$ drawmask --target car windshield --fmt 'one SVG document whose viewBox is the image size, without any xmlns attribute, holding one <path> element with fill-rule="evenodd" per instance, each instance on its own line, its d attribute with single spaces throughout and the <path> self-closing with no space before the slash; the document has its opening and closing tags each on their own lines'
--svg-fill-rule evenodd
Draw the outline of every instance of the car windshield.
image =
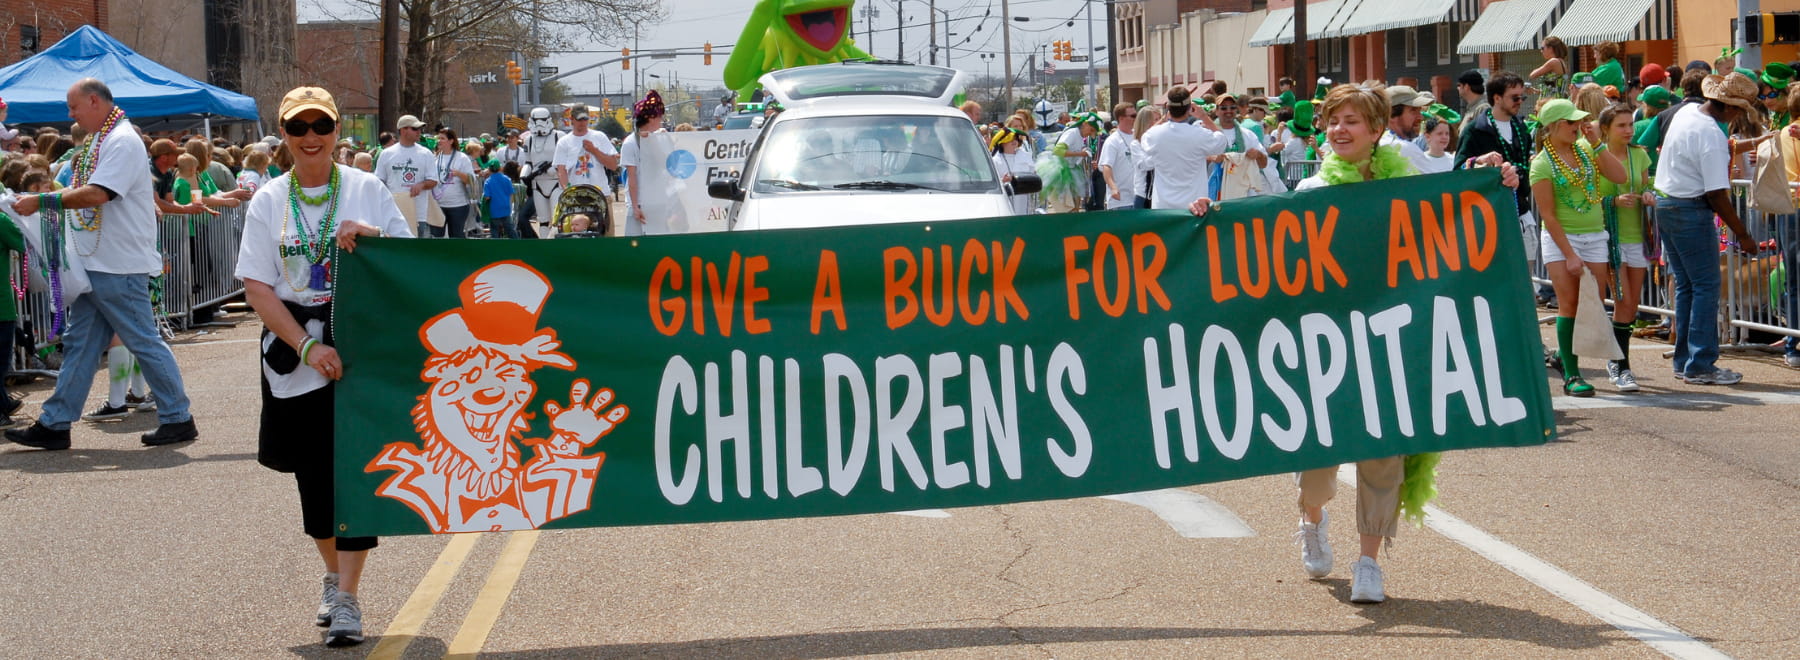
<svg viewBox="0 0 1800 660">
<path fill-rule="evenodd" d="M 801 67 L 779 70 L 770 74 L 771 84 L 790 100 L 800 100 L 831 96 L 889 95 L 935 98 L 943 97 L 954 80 L 955 70 L 932 67 L 898 66 L 887 64 L 841 63 L 843 64 Z"/>
<path fill-rule="evenodd" d="M 723 128 L 727 130 L 745 129 L 757 127 L 756 119 L 763 116 L 759 113 L 748 113 L 744 114 L 729 115 L 724 122 Z"/>
<path fill-rule="evenodd" d="M 753 176 L 753 191 L 760 193 L 825 190 L 921 190 L 943 192 L 992 192 L 999 189 L 990 163 L 970 122 L 964 117 L 890 115 L 863 115 L 836 117 L 799 118 L 777 123 L 765 138 Z"/>
</svg>

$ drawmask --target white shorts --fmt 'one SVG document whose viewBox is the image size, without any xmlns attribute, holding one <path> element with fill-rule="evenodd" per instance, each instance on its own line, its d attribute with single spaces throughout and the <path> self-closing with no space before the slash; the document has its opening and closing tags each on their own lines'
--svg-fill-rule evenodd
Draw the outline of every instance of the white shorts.
<svg viewBox="0 0 1800 660">
<path fill-rule="evenodd" d="M 1620 259 L 1623 266 L 1634 268 L 1648 268 L 1649 264 L 1646 254 L 1644 243 L 1619 244 Z"/>
<path fill-rule="evenodd" d="M 1608 264 L 1608 242 L 1609 236 L 1605 231 L 1579 234 L 1565 234 L 1571 247 L 1583 262 L 1593 264 Z M 1566 261 L 1566 257 L 1561 251 L 1547 231 L 1541 231 L 1541 240 L 1544 264 Z"/>
</svg>

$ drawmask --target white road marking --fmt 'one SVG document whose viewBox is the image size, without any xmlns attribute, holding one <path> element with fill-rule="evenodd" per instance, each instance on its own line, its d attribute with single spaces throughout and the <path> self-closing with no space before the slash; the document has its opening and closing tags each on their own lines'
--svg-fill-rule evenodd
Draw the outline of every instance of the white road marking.
<svg viewBox="0 0 1800 660">
<path fill-rule="evenodd" d="M 1102 498 L 1137 505 L 1149 509 L 1184 538 L 1242 538 L 1256 536 L 1256 532 L 1228 508 L 1200 494 L 1180 489 L 1159 490 L 1107 496 Z"/>
<path fill-rule="evenodd" d="M 1434 505 L 1427 505 L 1426 525 L 1435 532 L 1468 548 L 1478 554 L 1673 658 L 1682 660 L 1721 659 L 1729 660 L 1729 656 L 1640 610 L 1625 603 L 1552 564 L 1542 560 L 1448 513 Z M 1355 486 L 1355 464 L 1340 465 L 1338 476 L 1340 483 Z"/>
<path fill-rule="evenodd" d="M 924 510 L 919 510 L 888 512 L 892 515 L 900 515 L 927 518 L 950 518 L 951 514 L 947 511 L 940 509 L 928 509 Z"/>
<path fill-rule="evenodd" d="M 1663 393 L 1609 394 L 1588 398 L 1577 398 L 1565 396 L 1553 397 L 1553 409 L 1558 410 L 1573 410 L 1630 407 L 1645 407 L 1668 408 L 1757 404 L 1762 405 L 1791 405 L 1800 404 L 1800 392 L 1738 391 L 1723 387 L 1714 392 L 1685 392 Z"/>
</svg>

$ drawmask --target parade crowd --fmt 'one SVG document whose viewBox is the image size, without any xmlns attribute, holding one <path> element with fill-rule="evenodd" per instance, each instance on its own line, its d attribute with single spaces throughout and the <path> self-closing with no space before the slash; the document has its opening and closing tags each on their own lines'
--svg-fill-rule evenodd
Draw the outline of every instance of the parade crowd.
<svg viewBox="0 0 1800 660">
<path fill-rule="evenodd" d="M 1601 64 L 1592 73 L 1570 72 L 1561 42 L 1550 42 L 1544 66 L 1530 74 L 1466 72 L 1457 82 L 1459 111 L 1411 86 L 1374 81 L 1318 86 L 1318 94 L 1302 100 L 1285 77 L 1275 98 L 1236 95 L 1220 82 L 1201 92 L 1177 85 L 1156 100 L 1114 105 L 1109 115 L 1079 111 L 1042 126 L 1027 109 L 990 124 L 972 101 L 962 107 L 987 141 L 1000 177 L 1039 176 L 1044 192 L 1015 198 L 1019 214 L 1131 208 L 1181 209 L 1201 216 L 1237 198 L 1478 167 L 1495 168 L 1516 194 L 1524 251 L 1546 268 L 1556 306 L 1556 347 L 1545 352 L 1569 396 L 1593 396 L 1572 346 L 1584 278 L 1616 296 L 1607 378 L 1620 392 L 1639 390 L 1628 347 L 1650 265 L 1666 265 L 1675 293 L 1673 376 L 1688 383 L 1730 385 L 1742 376 L 1717 365 L 1721 243 L 1752 254 L 1761 249 L 1732 205 L 1730 181 L 1779 165 L 1784 183 L 1800 177 L 1800 124 L 1792 124 L 1800 93 L 1789 64 L 1739 70 L 1728 58 L 1666 69 L 1652 63 L 1627 80 L 1611 44 L 1600 44 Z M 624 171 L 626 199 L 639 200 L 636 141 L 663 129 L 665 108 L 654 91 L 633 108 L 634 130 L 619 144 L 593 129 L 585 107 L 574 109 L 565 135 L 544 107 L 531 112 L 528 130 L 468 138 L 408 114 L 366 148 L 340 138 L 340 114 L 329 90 L 296 88 L 281 101 L 278 135 L 241 145 L 201 136 L 148 137 L 130 122 L 102 81 L 87 79 L 69 88 L 71 132 L 0 133 L 10 145 L 0 172 L 13 217 L 72 223 L 71 242 L 88 285 L 68 307 L 62 376 L 31 426 L 5 432 L 15 444 L 50 450 L 69 449 L 71 424 L 155 409 L 161 425 L 141 441 L 154 447 L 198 438 L 175 357 L 154 328 L 148 278 L 164 269 L 155 234 L 159 217 L 202 214 L 245 205 L 236 273 L 263 325 L 259 462 L 296 478 L 304 527 L 326 568 L 314 617 L 330 646 L 357 644 L 364 638 L 356 592 L 373 538 L 335 536 L 331 502 L 332 392 L 345 367 L 332 345 L 330 260 L 365 236 L 530 238 L 606 233 L 607 209 L 565 214 L 558 199 L 583 188 L 617 196 L 610 170 Z M 1353 567 L 1352 602 L 1380 602 L 1386 598 L 1377 554 L 1397 533 L 1405 456 L 1357 463 L 1358 558 Z M 1322 577 L 1333 569 L 1324 505 L 1336 494 L 1335 466 L 1298 474 L 1302 564 L 1309 576 Z M 103 354 L 116 386 L 104 406 L 83 416 L 81 409 Z M 0 222 L 0 249 L 26 253 L 25 222 Z M 17 295 L 0 307 L 0 335 L 12 342 Z M 642 211 L 628 201 L 620 233 L 641 233 Z M 1785 147 L 1777 163 L 1752 156 L 1772 139 Z M 1800 368 L 1800 347 L 1792 337 L 1785 344 L 1787 364 Z M 7 427 L 23 402 L 0 395 Z M 1794 280 L 1784 293 L 1786 319 L 1795 319 Z M 1790 241 L 1777 247 L 1791 264 L 1797 248 Z"/>
</svg>

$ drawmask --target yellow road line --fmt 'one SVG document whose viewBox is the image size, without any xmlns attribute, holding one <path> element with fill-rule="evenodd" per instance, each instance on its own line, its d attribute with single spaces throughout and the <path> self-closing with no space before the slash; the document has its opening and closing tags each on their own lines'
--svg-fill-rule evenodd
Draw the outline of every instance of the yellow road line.
<svg viewBox="0 0 1800 660">
<path fill-rule="evenodd" d="M 454 578 L 481 535 L 471 533 L 454 535 L 442 551 L 436 561 L 399 611 L 368 656 L 366 660 L 391 660 L 401 657 L 437 605 L 450 581 Z"/>
<path fill-rule="evenodd" d="M 473 658 L 480 652 L 511 592 L 540 534 L 538 530 L 514 532 L 500 554 L 474 604 L 465 618 L 459 632 L 449 646 L 445 658 Z"/>
</svg>

